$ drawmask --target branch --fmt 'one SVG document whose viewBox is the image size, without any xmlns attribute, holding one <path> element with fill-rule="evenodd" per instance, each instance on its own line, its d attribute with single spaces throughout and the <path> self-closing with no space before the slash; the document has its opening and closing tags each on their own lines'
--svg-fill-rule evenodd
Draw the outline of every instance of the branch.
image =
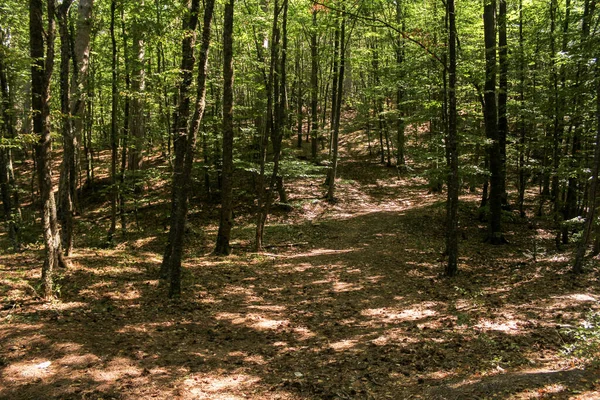
<svg viewBox="0 0 600 400">
<path fill-rule="evenodd" d="M 376 17 L 371 17 L 357 14 L 342 10 L 320 2 L 315 1 L 315 3 L 331 10 L 341 12 L 351 16 L 355 18 L 359 18 L 368 21 L 377 23 L 394 31 L 400 34 L 402 38 L 410 42 L 415 44 L 420 47 L 436 61 L 446 70 L 447 66 L 439 56 L 432 51 L 424 44 L 416 39 L 412 37 L 407 33 L 387 22 Z"/>
</svg>

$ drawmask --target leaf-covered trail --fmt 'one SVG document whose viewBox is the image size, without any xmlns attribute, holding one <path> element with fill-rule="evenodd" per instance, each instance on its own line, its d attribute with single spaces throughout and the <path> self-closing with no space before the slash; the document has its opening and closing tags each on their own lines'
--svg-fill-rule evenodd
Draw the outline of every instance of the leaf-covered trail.
<svg viewBox="0 0 600 400">
<path fill-rule="evenodd" d="M 39 252 L 0 256 L 2 307 L 0 330 L 0 398 L 128 399 L 151 398 L 202 399 L 452 399 L 599 398 L 596 369 L 581 370 L 578 364 L 559 354 L 566 338 L 558 327 L 577 324 L 589 309 L 598 308 L 597 274 L 588 274 L 576 280 L 567 274 L 569 253 L 554 252 L 552 237 L 519 221 L 507 225 L 510 246 L 494 247 L 481 243 L 484 227 L 476 219 L 476 197 L 465 196 L 461 212 L 461 274 L 453 280 L 441 279 L 445 206 L 443 194 L 429 194 L 422 178 L 399 175 L 368 157 L 352 135 L 343 136 L 338 203 L 331 205 L 322 200 L 323 188 L 317 180 L 301 179 L 291 182 L 290 198 L 294 211 L 273 216 L 266 233 L 266 243 L 276 245 L 263 254 L 247 252 L 253 228 L 240 216 L 234 238 L 235 254 L 227 259 L 208 256 L 215 229 L 196 214 L 188 239 L 189 254 L 185 266 L 183 299 L 177 303 L 165 300 L 166 291 L 155 278 L 164 236 L 154 216 L 146 215 L 144 236 L 111 250 L 84 248 L 76 251 L 73 268 L 62 273 L 60 300 L 46 305 L 33 298 L 35 279 L 39 277 Z M 534 240 L 537 263 L 530 257 Z"/>
</svg>

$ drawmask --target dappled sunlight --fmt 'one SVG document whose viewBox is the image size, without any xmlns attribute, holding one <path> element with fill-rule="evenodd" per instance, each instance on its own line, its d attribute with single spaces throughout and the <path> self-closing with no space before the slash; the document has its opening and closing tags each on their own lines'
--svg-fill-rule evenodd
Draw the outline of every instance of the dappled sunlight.
<svg viewBox="0 0 600 400">
<path fill-rule="evenodd" d="M 509 319 L 510 320 L 499 321 L 486 319 L 482 319 L 477 323 L 473 327 L 482 331 L 494 331 L 501 332 L 507 334 L 514 335 L 521 334 L 522 330 L 521 326 L 522 322 L 520 321 Z"/>
<path fill-rule="evenodd" d="M 39 358 L 20 362 L 16 362 L 4 368 L 1 375 L 3 380 L 8 383 L 24 385 L 24 384 L 28 384 L 54 376 L 58 372 L 56 366 L 54 366 L 52 362 L 46 359 Z"/>
<path fill-rule="evenodd" d="M 222 376 L 218 375 L 203 374 L 195 375 L 183 381 L 183 392 L 181 395 L 185 398 L 219 400 L 241 400 L 246 398 L 245 394 L 240 396 L 239 392 L 252 393 L 251 388 L 259 382 L 261 378 L 241 373 L 235 374 Z"/>
<path fill-rule="evenodd" d="M 481 243 L 486 224 L 475 220 L 481 193 L 462 195 L 459 275 L 449 280 L 443 277 L 445 193 L 428 193 L 427 179 L 420 173 L 387 168 L 368 156 L 365 148 L 352 144 L 351 151 L 363 151 L 363 158 L 349 160 L 347 152 L 341 156 L 338 201 L 332 204 L 323 199 L 322 178 L 289 179 L 289 211 L 275 210 L 265 230 L 266 252 L 253 253 L 254 218 L 250 211 L 236 209 L 232 256 L 218 257 L 210 254 L 218 226 L 213 222 L 219 208 L 193 197 L 182 276 L 182 298 L 169 301 L 167 287 L 157 276 L 165 238 L 162 203 L 139 221 L 147 225 L 111 248 L 76 249 L 72 257 L 73 267 L 60 273 L 61 300 L 45 304 L 34 299 L 39 274 L 39 249 L 31 259 L 2 261 L 2 295 L 11 294 L 0 317 L 1 398 L 34 398 L 27 389 L 47 394 L 47 398 L 144 398 L 265 400 L 441 398 L 456 399 L 483 398 L 515 399 L 551 397 L 562 399 L 594 390 L 596 370 L 576 370 L 560 352 L 568 339 L 560 327 L 577 325 L 589 310 L 600 309 L 595 270 L 574 280 L 566 272 L 571 249 L 562 253 L 553 249 L 554 236 L 540 229 L 536 262 L 531 257 L 532 232 L 524 222 L 506 222 L 511 244 L 500 248 Z"/>
<path fill-rule="evenodd" d="M 107 382 L 109 383 L 114 382 L 124 377 L 136 377 L 142 374 L 143 370 L 130 359 L 122 357 L 117 357 L 110 360 L 101 369 L 89 372 L 90 376 L 97 382 Z"/>
<path fill-rule="evenodd" d="M 436 307 L 436 303 L 424 303 L 415 307 L 404 309 L 394 308 L 390 308 L 368 309 L 361 311 L 361 315 L 385 323 L 396 323 L 406 321 L 415 321 L 420 320 L 437 315 L 435 310 L 430 309 L 430 307 Z"/>
<path fill-rule="evenodd" d="M 290 320 L 280 320 L 270 319 L 262 315 L 254 313 L 245 314 L 237 313 L 219 313 L 215 316 L 217 320 L 228 321 L 235 325 L 243 325 L 258 330 L 276 330 L 289 325 L 290 324 Z"/>
<path fill-rule="evenodd" d="M 329 344 L 329 347 L 335 351 L 344 351 L 349 350 L 355 348 L 358 343 L 358 340 L 351 339 L 348 339 L 344 340 L 332 343 Z"/>
</svg>

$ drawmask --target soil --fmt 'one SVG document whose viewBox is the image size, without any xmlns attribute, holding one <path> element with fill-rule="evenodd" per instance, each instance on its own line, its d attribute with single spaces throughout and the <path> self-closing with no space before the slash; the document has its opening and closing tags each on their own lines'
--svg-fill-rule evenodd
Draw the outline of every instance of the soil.
<svg viewBox="0 0 600 400">
<path fill-rule="evenodd" d="M 21 254 L 0 254 L 0 398 L 9 399 L 363 399 L 600 399 L 600 371 L 592 364 L 562 351 L 572 339 L 565 330 L 580 325 L 590 310 L 598 310 L 599 288 L 595 260 L 582 277 L 569 274 L 574 245 L 556 249 L 550 221 L 519 218 L 515 213 L 505 221 L 507 245 L 495 246 L 483 243 L 487 226 L 477 219 L 479 193 L 462 192 L 460 212 L 460 274 L 451 280 L 443 277 L 445 193 L 429 193 L 425 180 L 414 171 L 402 172 L 380 165 L 354 134 L 344 134 L 336 203 L 326 203 L 321 178 L 305 177 L 287 180 L 290 208 L 275 209 L 265 233 L 266 252 L 252 252 L 253 218 L 242 205 L 236 213 L 232 257 L 215 257 L 210 255 L 216 234 L 216 205 L 194 199 L 188 228 L 181 300 L 172 302 L 156 277 L 166 236 L 164 224 L 168 210 L 168 183 L 159 179 L 148 183 L 146 200 L 140 200 L 136 223 L 132 220 L 128 236 L 112 249 L 101 245 L 108 226 L 106 203 L 93 196 L 83 201 L 87 209 L 78 218 L 76 247 L 69 269 L 58 271 L 56 301 L 43 302 L 37 296 L 42 254 L 39 244 L 32 244 Z M 9 248 L 5 234 L 0 246 Z"/>
</svg>

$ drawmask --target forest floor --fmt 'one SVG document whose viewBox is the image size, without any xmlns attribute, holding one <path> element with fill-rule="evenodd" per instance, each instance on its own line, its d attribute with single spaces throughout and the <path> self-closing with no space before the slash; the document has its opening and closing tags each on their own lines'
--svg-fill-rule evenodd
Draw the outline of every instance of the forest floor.
<svg viewBox="0 0 600 400">
<path fill-rule="evenodd" d="M 43 255 L 38 242 L 19 254 L 0 253 L 0 399 L 291 399 L 600 399 L 600 370 L 562 352 L 569 339 L 564 327 L 580 325 L 590 310 L 599 310 L 598 271 L 575 277 L 568 273 L 573 252 L 572 244 L 557 252 L 549 223 L 508 218 L 505 227 L 509 244 L 495 247 L 484 243 L 485 225 L 477 220 L 478 195 L 465 192 L 461 198 L 460 274 L 454 279 L 443 278 L 445 194 L 429 193 L 425 180 L 414 173 L 401 173 L 377 163 L 355 134 L 343 134 L 337 203 L 326 203 L 321 178 L 301 177 L 287 182 L 291 211 L 278 211 L 270 218 L 264 241 L 269 245 L 265 253 L 252 253 L 253 218 L 240 206 L 233 234 L 234 254 L 229 257 L 210 256 L 216 234 L 217 206 L 196 200 L 191 210 L 183 278 L 183 294 L 179 303 L 167 300 L 167 290 L 156 278 L 166 236 L 167 182 L 155 181 L 127 238 L 109 250 L 100 245 L 109 223 L 103 196 L 93 196 L 78 219 L 76 246 L 70 269 L 58 271 L 58 299 L 46 304 L 36 297 Z M 0 248 L 8 248 L 6 236 L 1 236 Z"/>
</svg>

